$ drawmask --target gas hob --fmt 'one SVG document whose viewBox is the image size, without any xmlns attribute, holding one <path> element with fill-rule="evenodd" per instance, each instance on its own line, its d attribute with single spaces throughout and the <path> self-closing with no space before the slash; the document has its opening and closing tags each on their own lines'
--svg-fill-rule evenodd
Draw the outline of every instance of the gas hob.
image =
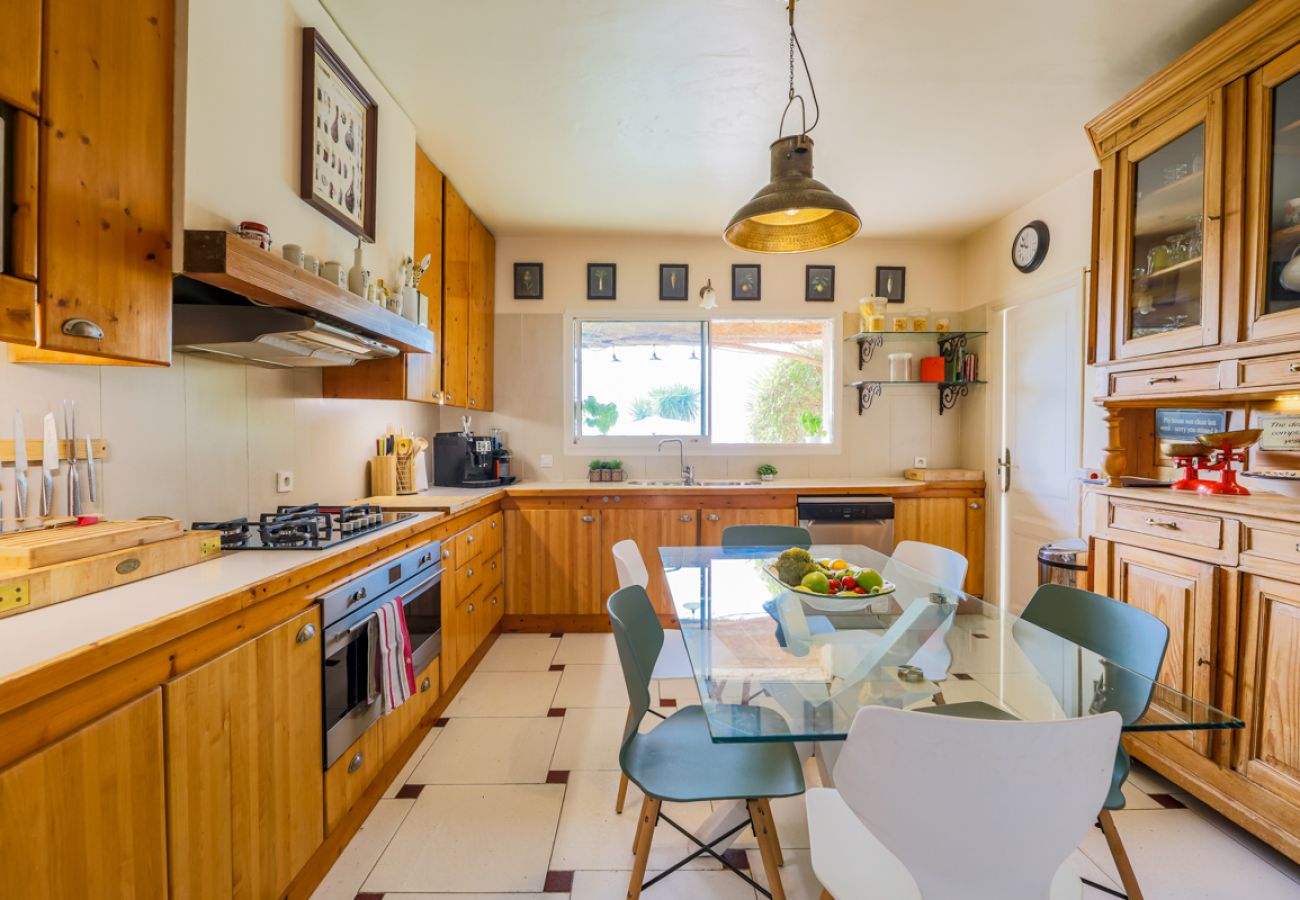
<svg viewBox="0 0 1300 900">
<path fill-rule="evenodd" d="M 221 522 L 194 522 L 193 530 L 209 530 L 221 532 L 222 550 L 321 550 L 375 532 L 413 517 L 415 513 L 386 512 L 371 503 L 352 506 L 326 506 L 312 504 L 301 506 L 279 506 L 275 512 L 262 514 L 255 520 L 239 518 Z"/>
</svg>

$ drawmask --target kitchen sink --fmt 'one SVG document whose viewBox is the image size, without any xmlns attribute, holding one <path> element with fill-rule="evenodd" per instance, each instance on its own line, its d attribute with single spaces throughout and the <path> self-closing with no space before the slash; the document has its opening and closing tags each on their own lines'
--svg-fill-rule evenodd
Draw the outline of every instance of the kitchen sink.
<svg viewBox="0 0 1300 900">
<path fill-rule="evenodd" d="M 630 486 L 652 486 L 656 487 L 665 486 L 685 486 L 683 481 L 679 480 L 657 480 L 631 479 L 625 483 Z"/>
<path fill-rule="evenodd" d="M 756 479 L 705 479 L 703 480 L 698 480 L 697 484 L 703 486 L 754 486 L 762 483 Z"/>
<path fill-rule="evenodd" d="M 740 486 L 752 486 L 761 484 L 760 480 L 730 479 L 700 479 L 689 486 L 705 487 Z M 682 480 L 657 480 L 633 479 L 627 481 L 626 485 L 633 486 L 661 487 L 674 486 L 681 487 L 688 486 Z"/>
</svg>

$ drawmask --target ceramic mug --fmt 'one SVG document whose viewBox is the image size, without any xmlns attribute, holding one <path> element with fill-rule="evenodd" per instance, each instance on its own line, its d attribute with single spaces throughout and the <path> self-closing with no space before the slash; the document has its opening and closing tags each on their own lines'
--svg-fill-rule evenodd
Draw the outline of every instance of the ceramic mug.
<svg viewBox="0 0 1300 900">
<path fill-rule="evenodd" d="M 318 258 L 310 254 L 304 254 L 302 265 L 307 271 L 314 275 L 320 275 L 320 263 Z"/>
<path fill-rule="evenodd" d="M 1279 276 L 1279 281 L 1284 288 L 1293 291 L 1300 291 L 1300 255 L 1300 245 L 1293 252 L 1290 259 L 1283 268 Z"/>
<path fill-rule="evenodd" d="M 302 247 L 296 244 L 285 244 L 282 248 L 282 254 L 285 259 L 297 266 L 303 266 L 304 262 L 304 253 Z"/>
<path fill-rule="evenodd" d="M 320 275 L 328 281 L 340 287 L 346 286 L 346 271 L 342 263 L 335 261 L 328 261 L 321 265 Z"/>
</svg>

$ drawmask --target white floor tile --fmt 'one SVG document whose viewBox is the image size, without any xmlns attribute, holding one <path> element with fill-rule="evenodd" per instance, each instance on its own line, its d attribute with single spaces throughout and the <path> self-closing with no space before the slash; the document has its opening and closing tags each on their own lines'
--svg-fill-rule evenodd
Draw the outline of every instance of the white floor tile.
<svg viewBox="0 0 1300 900">
<path fill-rule="evenodd" d="M 426 786 L 362 887 L 369 892 L 446 892 L 479 893 L 540 892 L 543 888 L 564 793 L 564 785 L 462 786 Z"/>
<path fill-rule="evenodd" d="M 788 900 L 819 900 L 822 888 L 813 870 L 810 851 L 806 850 L 783 850 L 784 866 L 780 867 L 781 881 Z M 769 886 L 766 871 L 759 853 L 756 849 L 750 849 L 748 855 L 751 876 L 765 887 Z"/>
<path fill-rule="evenodd" d="M 492 784 L 545 783 L 563 719 L 543 718 L 452 718 L 442 730 L 443 734 L 408 779 L 416 784 Z"/>
<path fill-rule="evenodd" d="M 552 770 L 617 770 L 619 766 L 619 755 L 627 713 L 626 708 L 569 708 L 562 719 L 558 719 L 562 724 L 551 765 Z"/>
<path fill-rule="evenodd" d="M 401 787 L 405 785 L 429 749 L 442 733 L 443 728 L 432 728 L 384 792 L 383 798 L 394 798 Z"/>
<path fill-rule="evenodd" d="M 700 704 L 700 694 L 696 683 L 692 677 L 684 679 L 667 679 L 659 680 L 654 683 L 661 703 L 665 699 L 675 700 L 677 708 Z"/>
<path fill-rule="evenodd" d="M 1177 798 L 1191 809 L 1197 812 L 1254 855 L 1270 865 L 1300 885 L 1300 864 L 1295 863 L 1274 848 L 1220 814 L 1198 799 L 1189 795 L 1182 795 Z"/>
<path fill-rule="evenodd" d="M 381 799 L 331 868 L 312 896 L 312 900 L 353 900 L 399 827 L 414 805 L 415 800 L 397 799 Z"/>
<path fill-rule="evenodd" d="M 554 707 L 574 708 L 610 707 L 626 710 L 628 706 L 628 696 L 622 668 L 618 665 L 601 665 L 571 664 L 565 666 L 554 700 Z"/>
<path fill-rule="evenodd" d="M 551 860 L 551 868 L 558 870 L 627 870 L 631 867 L 633 841 L 643 796 L 635 785 L 629 785 L 624 814 L 614 813 L 619 774 L 615 772 L 572 771 L 569 776 L 560 823 Z M 670 866 L 693 850 L 687 839 L 666 823 L 660 823 L 655 833 L 650 856 L 650 868 L 659 870 Z M 692 804 L 664 804 L 664 813 L 689 830 L 698 827 L 712 811 L 709 803 Z M 719 868 L 719 863 L 702 857 L 690 863 L 690 868 Z"/>
<path fill-rule="evenodd" d="M 568 665 L 573 664 L 596 665 L 619 665 L 619 660 L 612 633 L 568 633 L 563 636 L 552 663 Z"/>
<path fill-rule="evenodd" d="M 516 673 L 508 672 L 484 672 L 474 671 L 445 712 L 445 717 L 545 717 L 550 707 L 561 675 L 557 672 Z"/>
<path fill-rule="evenodd" d="M 729 871 L 714 871 L 678 870 L 642 894 L 648 900 L 754 900 L 756 892 Z M 625 896 L 628 889 L 631 872 L 625 871 L 575 871 L 571 900 L 605 900 Z M 659 873 L 650 870 L 646 875 L 646 880 Z"/>
<path fill-rule="evenodd" d="M 562 640 L 545 635 L 523 634 L 502 634 L 485 655 L 476 670 L 485 672 L 502 671 L 547 671 Z"/>
</svg>

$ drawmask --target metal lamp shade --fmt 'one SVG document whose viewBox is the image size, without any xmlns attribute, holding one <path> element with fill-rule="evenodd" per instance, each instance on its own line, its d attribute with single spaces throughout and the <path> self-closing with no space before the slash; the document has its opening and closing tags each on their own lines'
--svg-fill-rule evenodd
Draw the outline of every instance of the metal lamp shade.
<svg viewBox="0 0 1300 900">
<path fill-rule="evenodd" d="M 762 253 L 797 253 L 827 248 L 847 241 L 859 231 L 862 222 L 851 205 L 812 177 L 812 140 L 804 134 L 779 139 L 771 145 L 771 181 L 734 215 L 724 233 L 724 241 L 737 248 Z"/>
</svg>

